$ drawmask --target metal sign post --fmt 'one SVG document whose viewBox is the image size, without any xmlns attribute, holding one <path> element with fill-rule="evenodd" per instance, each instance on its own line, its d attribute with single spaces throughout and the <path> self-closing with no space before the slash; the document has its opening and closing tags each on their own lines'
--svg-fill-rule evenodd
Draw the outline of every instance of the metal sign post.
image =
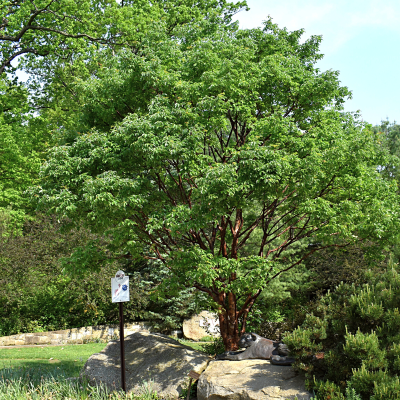
<svg viewBox="0 0 400 400">
<path fill-rule="evenodd" d="M 120 347 L 121 369 L 121 386 L 124 392 L 126 392 L 126 388 L 125 367 L 124 346 L 124 329 L 123 308 L 123 302 L 119 302 L 119 310 L 120 332 Z"/>
<path fill-rule="evenodd" d="M 115 276 L 115 278 L 111 278 L 111 285 L 112 303 L 119 303 L 120 340 L 120 346 L 121 368 L 121 386 L 124 392 L 126 392 L 125 364 L 124 349 L 124 330 L 123 307 L 123 302 L 129 301 L 129 277 L 127 277 L 123 271 L 118 271 Z"/>
</svg>

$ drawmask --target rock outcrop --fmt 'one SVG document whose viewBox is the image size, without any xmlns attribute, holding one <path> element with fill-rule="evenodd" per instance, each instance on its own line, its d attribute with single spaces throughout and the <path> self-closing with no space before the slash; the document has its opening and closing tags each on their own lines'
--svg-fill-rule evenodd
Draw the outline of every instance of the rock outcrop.
<svg viewBox="0 0 400 400">
<path fill-rule="evenodd" d="M 207 311 L 202 311 L 201 313 L 193 316 L 189 319 L 183 322 L 183 334 L 186 338 L 194 340 L 199 340 L 206 336 L 219 336 L 219 320 L 217 314 L 211 313 Z"/>
<path fill-rule="evenodd" d="M 212 361 L 199 379 L 197 389 L 197 400 L 288 400 L 286 399 L 309 400 L 311 395 L 304 387 L 304 379 L 297 375 L 290 366 L 279 366 L 270 364 L 268 360 L 246 360 L 242 361 Z"/>
<path fill-rule="evenodd" d="M 125 349 L 126 381 L 127 391 L 140 395 L 145 385 L 155 391 L 161 398 L 177 398 L 181 393 L 183 389 L 187 389 L 189 380 L 188 374 L 192 369 L 199 374 L 205 369 L 210 359 L 207 355 L 196 351 L 164 335 L 138 332 L 125 337 Z M 111 341 L 102 352 L 92 355 L 86 363 L 81 373 L 81 377 L 87 378 L 92 385 L 100 382 L 105 384 L 111 389 L 117 389 L 121 388 L 120 351 L 120 341 Z"/>
</svg>

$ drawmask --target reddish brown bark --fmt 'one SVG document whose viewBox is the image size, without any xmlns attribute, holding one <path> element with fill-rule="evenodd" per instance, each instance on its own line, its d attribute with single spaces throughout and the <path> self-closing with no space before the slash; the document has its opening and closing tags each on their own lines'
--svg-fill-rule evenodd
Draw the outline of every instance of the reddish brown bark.
<svg viewBox="0 0 400 400">
<path fill-rule="evenodd" d="M 251 308 L 261 291 L 258 291 L 255 295 L 249 296 L 240 311 L 237 310 L 237 305 L 235 293 L 230 293 L 226 294 L 222 293 L 218 297 L 220 305 L 219 315 L 220 329 L 221 335 L 226 351 L 233 351 L 238 349 L 238 342 L 240 337 L 246 330 L 246 325 L 248 313 L 250 312 Z"/>
<path fill-rule="evenodd" d="M 219 315 L 220 327 L 221 336 L 225 347 L 225 350 L 229 351 L 238 350 L 239 331 L 238 326 L 238 321 L 236 309 L 236 301 L 235 297 L 233 293 L 228 293 L 226 297 L 227 305 L 227 309 L 223 310 Z"/>
</svg>

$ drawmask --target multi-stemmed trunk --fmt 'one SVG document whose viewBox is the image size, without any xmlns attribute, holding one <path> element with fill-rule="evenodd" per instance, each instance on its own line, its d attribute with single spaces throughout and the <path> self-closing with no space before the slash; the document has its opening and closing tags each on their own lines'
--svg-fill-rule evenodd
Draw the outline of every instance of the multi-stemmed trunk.
<svg viewBox="0 0 400 400">
<path fill-rule="evenodd" d="M 221 293 L 219 297 L 221 300 L 219 306 L 219 314 L 220 332 L 224 345 L 226 351 L 233 351 L 238 349 L 238 342 L 241 335 L 245 333 L 247 317 L 250 310 L 259 293 L 249 297 L 244 306 L 239 311 L 237 308 L 236 294 L 232 293 L 225 294 Z"/>
<path fill-rule="evenodd" d="M 227 305 L 225 310 L 220 308 L 219 319 L 221 336 L 226 350 L 229 351 L 238 349 L 238 341 L 240 336 L 238 316 L 237 307 L 234 294 L 230 292 L 227 296 Z"/>
</svg>

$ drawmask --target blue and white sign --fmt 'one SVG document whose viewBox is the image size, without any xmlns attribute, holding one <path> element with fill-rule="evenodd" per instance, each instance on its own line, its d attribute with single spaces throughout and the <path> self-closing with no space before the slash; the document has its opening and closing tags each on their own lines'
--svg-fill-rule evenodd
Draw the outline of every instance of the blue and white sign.
<svg viewBox="0 0 400 400">
<path fill-rule="evenodd" d="M 112 302 L 114 303 L 121 302 L 125 302 L 129 301 L 129 277 L 125 275 L 124 271 L 118 271 L 115 276 L 115 278 L 111 278 L 111 286 Z"/>
</svg>

